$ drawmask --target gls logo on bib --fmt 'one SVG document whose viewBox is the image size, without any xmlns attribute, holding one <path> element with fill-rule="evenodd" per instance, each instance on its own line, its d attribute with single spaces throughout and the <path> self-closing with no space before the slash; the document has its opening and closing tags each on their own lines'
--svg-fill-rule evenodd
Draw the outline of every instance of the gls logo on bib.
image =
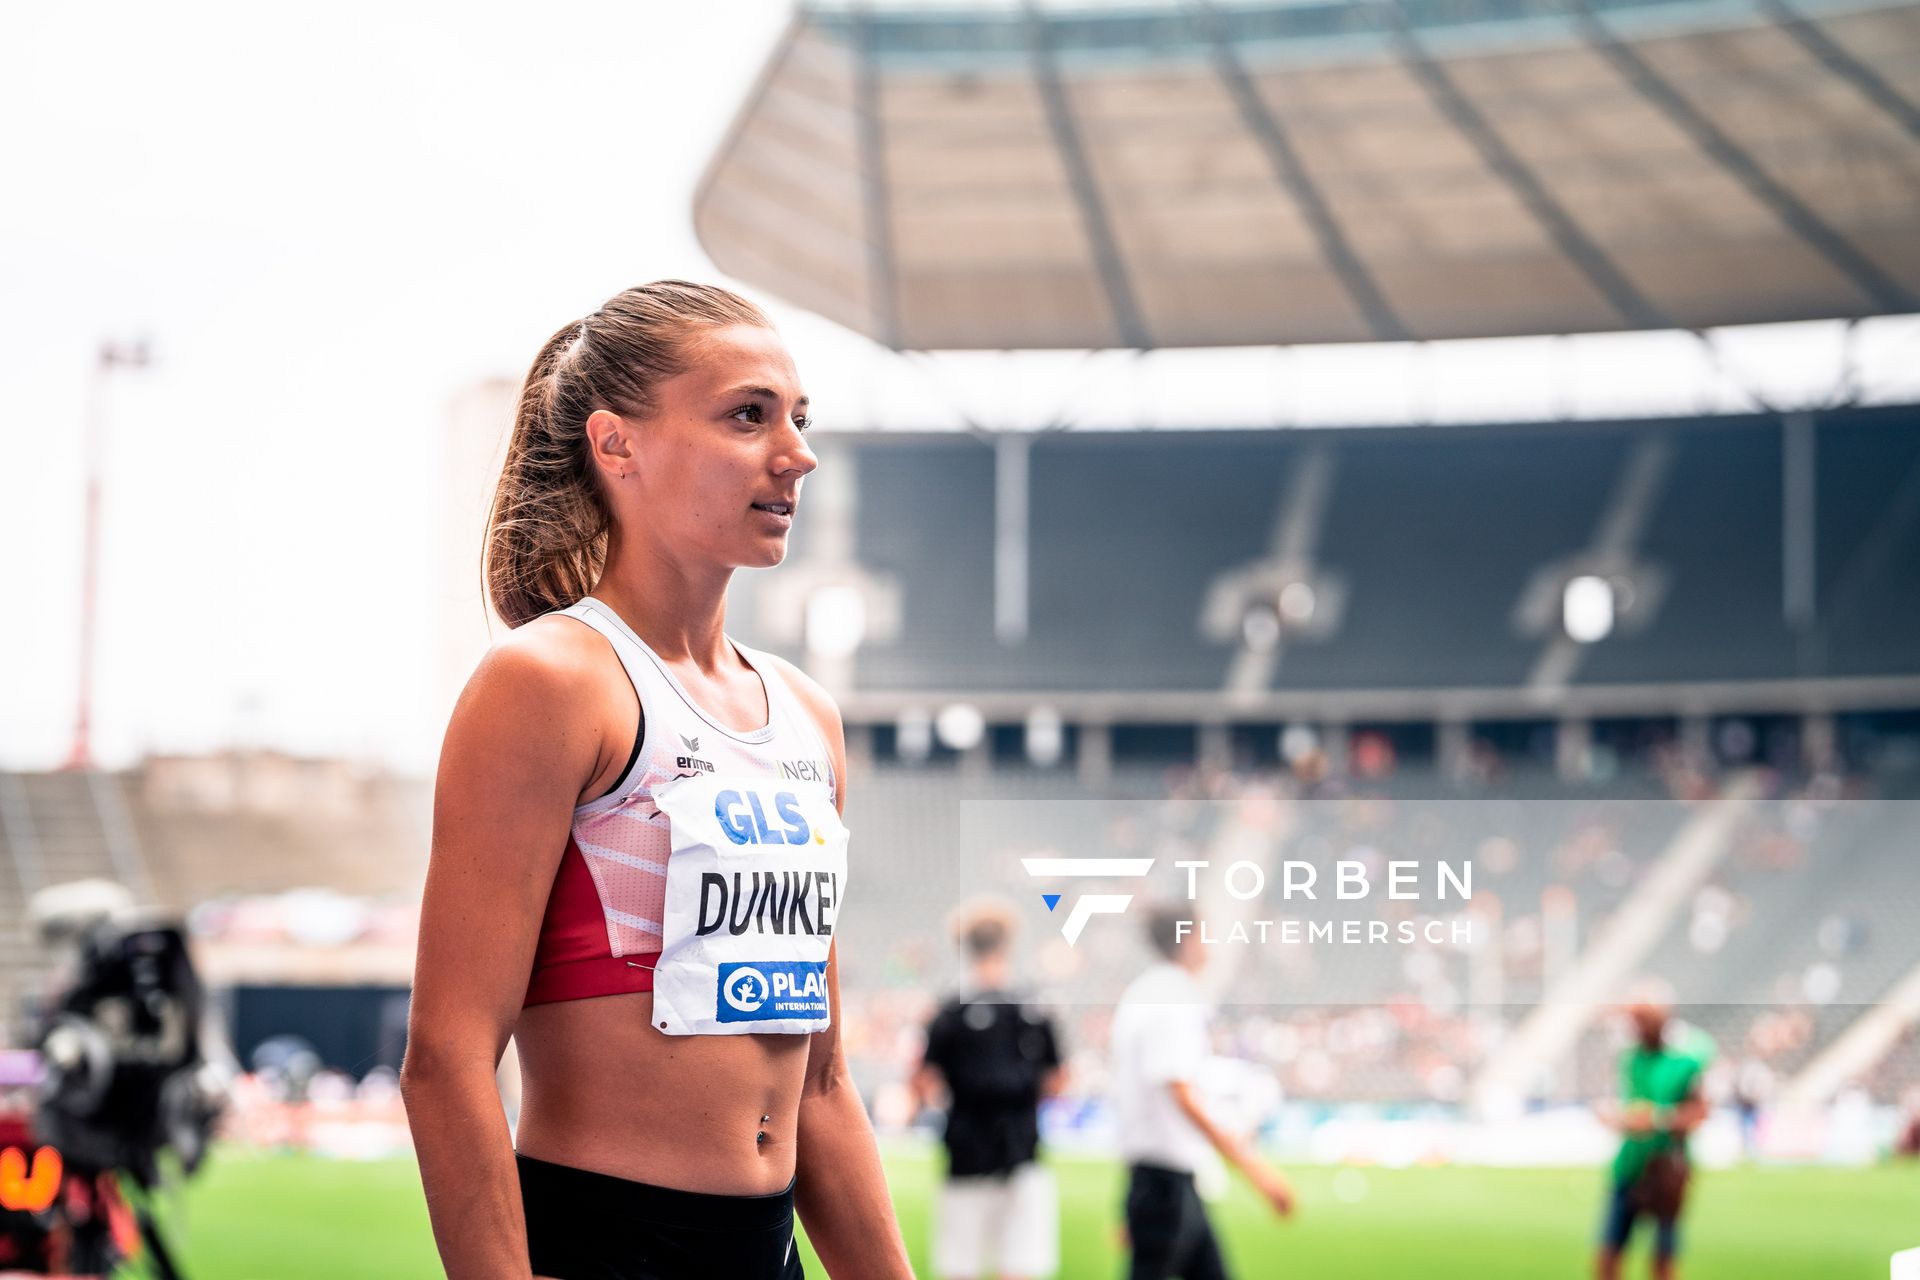
<svg viewBox="0 0 1920 1280">
<path fill-rule="evenodd" d="M 717 792 L 713 811 L 724 835 L 734 845 L 805 845 L 812 841 L 824 844 L 824 834 L 817 837 L 800 811 L 798 797 L 792 790 L 775 793 L 770 807 L 779 824 L 769 822 L 767 807 L 758 791 L 729 789 Z"/>
<path fill-rule="evenodd" d="M 747 963 L 723 963 L 718 966 L 716 1012 L 719 1023 L 731 1023 L 802 1017 L 824 1017 L 828 1014 L 824 964 L 804 961 L 779 961 Z"/>
</svg>

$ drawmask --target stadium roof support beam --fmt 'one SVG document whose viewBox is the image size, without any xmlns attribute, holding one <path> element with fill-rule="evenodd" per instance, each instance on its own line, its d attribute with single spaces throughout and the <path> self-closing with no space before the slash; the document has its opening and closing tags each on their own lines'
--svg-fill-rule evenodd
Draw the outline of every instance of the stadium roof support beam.
<svg viewBox="0 0 1920 1280">
<path fill-rule="evenodd" d="M 1248 642 L 1242 624 L 1247 608 L 1257 600 L 1277 609 L 1279 594 L 1289 582 L 1321 587 L 1316 609 L 1326 611 L 1309 632 L 1324 637 L 1328 632 L 1328 618 L 1338 619 L 1342 593 L 1317 571 L 1314 560 L 1337 473 L 1338 457 L 1330 445 L 1320 444 L 1307 449 L 1292 463 L 1276 506 L 1268 556 L 1215 577 L 1203 607 L 1202 630 L 1218 632 L 1230 624 L 1239 644 L 1228 670 L 1224 687 L 1230 697 L 1242 699 L 1270 691 L 1291 628 L 1284 626 L 1268 648 L 1260 648 Z"/>
<path fill-rule="evenodd" d="M 1118 244 L 1061 80 L 1049 21 L 1030 0 L 1024 14 L 1032 70 L 1052 137 L 1064 167 L 1121 345 L 1146 351 L 1152 347 Z"/>
<path fill-rule="evenodd" d="M 1640 328 L 1677 328 L 1670 318 L 1632 283 L 1610 256 L 1579 225 L 1521 158 L 1515 153 L 1437 61 L 1428 54 L 1408 20 L 1400 0 L 1387 0 L 1375 11 L 1383 15 L 1397 55 L 1430 96 L 1439 112 L 1459 130 L 1493 173 L 1508 185 L 1561 251 L 1630 326 Z"/>
<path fill-rule="evenodd" d="M 1788 626 L 1799 637 L 1817 624 L 1817 535 L 1818 531 L 1816 419 L 1808 412 L 1793 412 L 1782 417 L 1782 614 Z"/>
<path fill-rule="evenodd" d="M 996 637 L 1003 645 L 1018 645 L 1027 639 L 1029 620 L 1030 534 L 1030 463 L 1031 437 L 1021 433 L 1002 433 L 994 438 L 995 458 L 994 624 Z"/>
<path fill-rule="evenodd" d="M 1773 19 L 1777 26 L 1829 70 L 1855 87 L 1861 94 L 1898 122 L 1916 138 L 1920 138 L 1920 107 L 1909 101 L 1873 69 L 1858 60 L 1816 24 L 1795 10 L 1787 0 L 1756 0 L 1759 8 Z"/>
<path fill-rule="evenodd" d="M 1829 1102 L 1849 1081 L 1856 1080 L 1885 1058 L 1909 1028 L 1920 1022 L 1920 965 L 1914 965 L 1883 1000 L 1856 1019 L 1785 1088 L 1782 1101 L 1789 1105 L 1815 1105 Z"/>
<path fill-rule="evenodd" d="M 1870 594 L 1872 582 L 1894 560 L 1906 532 L 1920 517 L 1920 459 L 1916 459 L 1908 468 L 1893 493 L 1851 555 L 1839 567 L 1819 618 L 1807 641 L 1810 650 L 1807 659 L 1810 665 L 1823 663 L 1833 628 L 1875 604 Z"/>
<path fill-rule="evenodd" d="M 1287 132 L 1257 90 L 1223 31 L 1220 19 L 1210 0 L 1200 0 L 1191 19 L 1208 45 L 1217 74 L 1271 164 L 1276 179 L 1291 196 L 1314 235 L 1322 253 L 1376 339 L 1384 341 L 1407 341 L 1413 338 L 1345 234 L 1296 151 Z"/>
<path fill-rule="evenodd" d="M 1482 1115 L 1501 1115 L 1530 1093 L 1536 1076 L 1574 1046 L 1583 1031 L 1618 995 L 1635 970 L 1651 956 L 1682 909 L 1734 845 L 1745 818 L 1761 795 L 1759 775 L 1748 771 L 1732 778 L 1719 797 L 1691 817 L 1594 937 L 1571 970 L 1545 992 L 1540 1003 L 1490 1057 L 1472 1086 L 1475 1109 Z"/>
<path fill-rule="evenodd" d="M 1216 866 L 1227 867 L 1248 862 L 1257 867 L 1264 879 L 1273 871 L 1277 853 L 1294 837 L 1301 820 L 1300 806 L 1280 805 L 1276 814 L 1261 810 L 1259 818 L 1252 818 L 1244 807 L 1235 804 L 1208 840 L 1205 857 Z M 1224 931 L 1251 926 L 1265 905 L 1257 899 L 1246 899 L 1225 891 L 1225 883 L 1209 884 L 1198 907 L 1201 915 Z M 1225 998 L 1253 948 L 1229 946 L 1217 948 L 1217 955 L 1200 980 L 1204 992 L 1216 1002 Z"/>
<path fill-rule="evenodd" d="M 1650 433 L 1638 441 L 1625 460 L 1591 542 L 1579 562 L 1582 572 L 1625 574 L 1639 581 L 1641 598 L 1636 603 L 1643 626 L 1660 596 L 1660 575 L 1650 567 L 1634 563 L 1639 544 L 1662 495 L 1671 469 L 1674 447 L 1669 439 Z M 1527 689 L 1541 699 L 1561 698 L 1577 673 L 1586 649 L 1556 624 L 1528 678 Z M 1567 575 L 1549 574 L 1529 586 L 1531 590 L 1550 583 L 1556 605 Z M 1526 601 L 1521 612 L 1532 613 Z"/>
<path fill-rule="evenodd" d="M 853 15 L 856 57 L 855 96 L 863 220 L 866 232 L 869 308 L 876 336 L 889 349 L 900 350 L 891 202 L 889 198 L 879 96 L 879 76 L 873 44 L 873 24 L 863 8 Z"/>
<path fill-rule="evenodd" d="M 1772 212 L 1781 223 L 1881 309 L 1898 313 L 1920 311 L 1920 299 L 1864 254 L 1795 195 L 1767 174 L 1750 155 L 1712 122 L 1604 24 L 1586 0 L 1565 0 L 1589 46 L 1613 67 L 1626 82 L 1692 140 L 1694 144 Z"/>
</svg>

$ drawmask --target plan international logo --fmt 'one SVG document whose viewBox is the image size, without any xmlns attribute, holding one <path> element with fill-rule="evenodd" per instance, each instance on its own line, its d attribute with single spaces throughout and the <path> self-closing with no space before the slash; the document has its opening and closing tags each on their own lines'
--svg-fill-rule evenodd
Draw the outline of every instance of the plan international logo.
<svg viewBox="0 0 1920 1280">
<path fill-rule="evenodd" d="M 1148 858 L 1099 858 L 1023 857 L 1021 861 L 1031 877 L 1043 879 L 1105 878 L 1139 878 L 1148 874 L 1155 860 Z M 1123 912 L 1132 900 L 1132 894 L 1085 894 L 1074 901 L 1063 923 L 1062 933 L 1069 946 L 1075 945 L 1088 920 L 1095 914 L 1115 914 Z M 1057 908 L 1063 895 L 1059 893 L 1042 893 L 1042 898 L 1051 913 Z"/>
</svg>

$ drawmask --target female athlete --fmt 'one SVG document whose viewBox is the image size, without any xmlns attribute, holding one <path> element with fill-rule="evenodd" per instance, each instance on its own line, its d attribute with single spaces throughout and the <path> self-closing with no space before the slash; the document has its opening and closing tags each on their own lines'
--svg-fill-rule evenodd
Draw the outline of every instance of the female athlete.
<svg viewBox="0 0 1920 1280">
<path fill-rule="evenodd" d="M 795 1210 L 832 1277 L 910 1276 L 870 1127 L 840 1051 L 833 936 L 846 881 L 844 738 L 835 704 L 791 664 L 733 643 L 724 632 L 725 593 L 734 569 L 779 564 L 814 455 L 805 441 L 807 401 L 786 348 L 756 306 L 723 289 L 667 280 L 627 290 L 547 341 L 525 381 L 488 531 L 485 575 L 494 608 L 512 629 L 486 656 L 457 703 L 441 754 L 403 1086 L 438 1248 L 450 1278 L 799 1277 Z M 511 1035 L 524 1088 L 517 1132 L 509 1135 L 494 1074 Z"/>
</svg>

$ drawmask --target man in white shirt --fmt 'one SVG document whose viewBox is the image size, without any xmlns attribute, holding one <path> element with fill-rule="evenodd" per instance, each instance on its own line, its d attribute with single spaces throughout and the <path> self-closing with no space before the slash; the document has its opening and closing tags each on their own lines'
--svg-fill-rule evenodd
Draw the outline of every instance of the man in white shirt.
<svg viewBox="0 0 1920 1280">
<path fill-rule="evenodd" d="M 1288 1182 L 1243 1140 L 1216 1125 L 1198 1099 L 1195 1086 L 1210 1049 L 1206 999 L 1196 979 L 1208 957 L 1194 926 L 1180 936 L 1179 922 L 1191 919 L 1185 908 L 1169 905 L 1148 912 L 1148 937 L 1162 959 L 1129 985 L 1115 1012 L 1111 1037 L 1111 1062 L 1121 1153 L 1130 1165 L 1125 1217 L 1132 1251 L 1129 1280 L 1226 1280 L 1225 1264 L 1195 1186 L 1194 1172 L 1213 1150 L 1244 1174 L 1281 1217 L 1292 1213 L 1293 1194 Z"/>
</svg>

